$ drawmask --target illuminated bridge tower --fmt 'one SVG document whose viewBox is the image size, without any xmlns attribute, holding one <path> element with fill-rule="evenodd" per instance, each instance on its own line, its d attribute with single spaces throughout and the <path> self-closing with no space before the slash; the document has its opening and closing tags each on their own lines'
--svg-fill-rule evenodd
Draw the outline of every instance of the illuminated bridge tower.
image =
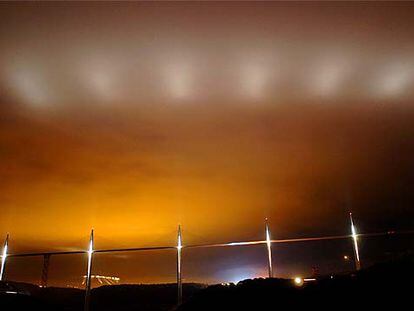
<svg viewBox="0 0 414 311">
<path fill-rule="evenodd" d="M 270 231 L 267 218 L 266 217 L 265 224 L 265 228 L 266 242 L 268 257 L 268 277 L 271 278 L 273 277 L 273 272 L 272 257 L 271 238 Z"/>
<path fill-rule="evenodd" d="M 88 255 L 86 281 L 85 294 L 84 311 L 89 311 L 90 309 L 90 299 L 91 283 L 92 263 L 94 248 L 94 233 L 93 228 L 91 231 L 89 244 L 89 248 L 87 253 Z"/>
<path fill-rule="evenodd" d="M 179 306 L 182 302 L 182 265 L 181 260 L 182 244 L 182 240 L 181 227 L 179 224 L 178 228 L 177 237 L 177 303 Z"/>
<path fill-rule="evenodd" d="M 8 248 L 9 234 L 7 234 L 4 244 L 1 259 L 0 276 L 0 281 L 2 281 L 4 280 L 4 276 L 5 272 L 6 264 L 8 253 Z"/>
<path fill-rule="evenodd" d="M 357 271 L 361 269 L 361 265 L 359 253 L 358 242 L 358 236 L 357 231 L 354 224 L 353 220 L 352 213 L 349 213 L 351 226 L 351 230 L 353 243 L 354 249 L 354 253 L 355 267 Z"/>
</svg>

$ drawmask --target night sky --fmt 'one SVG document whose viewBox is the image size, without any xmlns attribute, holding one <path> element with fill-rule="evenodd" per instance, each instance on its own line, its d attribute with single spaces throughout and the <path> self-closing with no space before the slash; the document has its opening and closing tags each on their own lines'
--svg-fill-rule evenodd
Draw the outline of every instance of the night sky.
<svg viewBox="0 0 414 311">
<path fill-rule="evenodd" d="M 184 244 L 264 239 L 264 218 L 268 218 L 274 239 L 349 233 L 348 211 L 353 211 L 357 227 L 362 233 L 413 229 L 414 223 L 414 3 L 385 3 L 170 3 L 0 3 L 0 236 L 10 233 L 10 252 L 87 249 L 89 229 L 95 228 L 96 248 L 175 245 L 177 224 L 182 224 Z M 243 278 L 266 275 L 266 253 L 263 245 L 246 248 L 190 250 L 183 255 L 183 281 L 236 281 Z M 323 272 L 350 269 L 342 259 L 343 254 L 353 255 L 350 241 L 274 245 L 275 275 L 280 276 L 307 275 L 315 265 Z M 120 276 L 123 282 L 162 282 L 175 280 L 175 253 L 166 251 L 135 254 L 96 255 L 95 273 Z M 85 257 L 78 255 L 65 258 L 52 257 L 51 277 L 57 285 L 78 284 L 85 269 Z M 361 241 L 361 260 L 374 261 L 413 246 L 412 237 L 396 241 L 370 239 Z M 9 260 L 7 278 L 38 282 L 42 258 Z"/>
</svg>

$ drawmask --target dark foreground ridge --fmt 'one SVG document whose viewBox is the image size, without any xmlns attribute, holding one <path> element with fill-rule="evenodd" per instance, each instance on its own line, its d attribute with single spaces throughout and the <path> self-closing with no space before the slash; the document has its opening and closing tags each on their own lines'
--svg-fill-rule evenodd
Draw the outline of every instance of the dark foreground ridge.
<svg viewBox="0 0 414 311">
<path fill-rule="evenodd" d="M 138 310 L 145 311 L 166 311 L 176 309 L 177 293 L 177 289 L 176 284 L 132 284 L 130 285 L 122 285 L 102 286 L 92 290 L 91 307 L 91 311 L 99 310 L 102 311 L 117 310 L 122 311 Z M 42 288 L 32 284 L 13 282 L 0 282 L 0 310 L 18 310 L 69 311 L 82 311 L 84 306 L 84 290 L 72 288 L 58 288 L 54 287 Z M 202 290 L 207 285 L 187 283 L 183 285 L 183 292 L 185 296 L 189 297 L 193 296 L 195 292 Z"/>
<path fill-rule="evenodd" d="M 224 286 L 220 285 L 212 286 L 196 294 L 188 301 L 178 308 L 179 311 L 208 310 L 274 310 L 278 308 L 289 308 L 286 310 L 304 310 L 309 308 L 317 310 L 360 309 L 364 306 L 369 310 L 378 310 L 386 307 L 390 310 L 402 310 L 407 308 L 411 303 L 414 285 L 414 260 L 406 258 L 402 260 L 377 265 L 357 273 L 325 277 L 314 282 L 305 283 L 301 286 L 296 286 L 292 280 L 276 279 L 263 279 L 245 280 L 235 285 Z"/>
<path fill-rule="evenodd" d="M 212 310 L 273 310 L 277 308 L 289 308 L 289 310 L 302 310 L 306 308 L 325 310 L 367 307 L 370 311 L 386 307 L 392 310 L 399 310 L 406 309 L 411 303 L 411 297 L 414 286 L 414 261 L 411 257 L 395 261 L 376 265 L 360 272 L 321 278 L 314 282 L 309 282 L 299 286 L 295 285 L 292 280 L 282 279 L 263 279 L 245 280 L 237 284 L 204 286 L 199 284 L 184 284 L 184 294 L 187 300 L 179 307 L 175 307 L 176 297 L 176 284 L 171 284 L 103 286 L 92 290 L 92 311 L 122 310 L 129 311 L 160 311 L 175 310 L 179 311 Z M 57 288 L 40 288 L 34 285 L 10 282 L 2 282 L 0 286 L 0 305 L 2 310 L 50 310 L 83 311 L 84 291 L 79 289 Z"/>
</svg>

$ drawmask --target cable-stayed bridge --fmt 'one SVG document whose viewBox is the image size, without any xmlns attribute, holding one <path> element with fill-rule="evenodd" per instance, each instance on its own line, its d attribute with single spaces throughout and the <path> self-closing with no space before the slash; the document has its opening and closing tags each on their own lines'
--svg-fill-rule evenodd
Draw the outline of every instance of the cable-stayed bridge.
<svg viewBox="0 0 414 311">
<path fill-rule="evenodd" d="M 1 259 L 0 281 L 4 279 L 7 261 L 8 258 L 19 257 L 43 257 L 43 262 L 41 282 L 42 288 L 47 286 L 50 257 L 55 256 L 81 254 L 87 254 L 86 275 L 84 276 L 85 292 L 85 310 L 89 310 L 90 301 L 91 280 L 95 279 L 102 283 L 102 280 L 108 283 L 107 279 L 103 276 L 93 275 L 93 255 L 101 253 L 134 252 L 157 250 L 176 250 L 176 271 L 177 293 L 177 303 L 180 304 L 182 300 L 182 253 L 185 249 L 212 248 L 240 246 L 262 245 L 266 246 L 268 273 L 269 278 L 273 277 L 272 254 L 272 244 L 285 243 L 306 242 L 328 240 L 332 240 L 351 239 L 353 247 L 355 270 L 361 269 L 361 261 L 358 243 L 359 239 L 367 237 L 373 237 L 388 236 L 406 234 L 413 234 L 414 230 L 360 233 L 357 231 L 351 212 L 350 215 L 350 229 L 349 234 L 324 236 L 318 236 L 284 239 L 271 239 L 271 233 L 267 219 L 265 220 L 264 240 L 240 241 L 217 243 L 195 244 L 184 244 L 182 235 L 181 226 L 178 226 L 177 235 L 177 241 L 176 245 L 170 246 L 139 247 L 125 248 L 94 249 L 94 233 L 93 228 L 91 231 L 88 249 L 68 251 L 34 252 L 24 253 L 9 253 L 9 235 L 6 236 L 2 252 Z"/>
</svg>

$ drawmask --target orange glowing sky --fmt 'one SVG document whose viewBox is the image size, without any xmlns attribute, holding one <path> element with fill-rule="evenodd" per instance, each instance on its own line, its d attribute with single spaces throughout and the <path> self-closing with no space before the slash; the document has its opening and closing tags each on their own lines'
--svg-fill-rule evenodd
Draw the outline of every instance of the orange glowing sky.
<svg viewBox="0 0 414 311">
<path fill-rule="evenodd" d="M 85 248 L 90 228 L 95 228 L 97 248 L 131 246 L 174 245 L 177 224 L 182 224 L 185 243 L 201 243 L 263 238 L 263 219 L 270 218 L 273 235 L 279 238 L 347 232 L 347 210 L 352 209 L 368 230 L 386 230 L 390 228 L 408 228 L 412 225 L 414 134 L 414 5 L 407 3 L 289 3 L 107 3 L 103 4 L 77 3 L 1 3 L 0 9 L 0 235 L 11 234 L 11 251 L 18 251 Z"/>
</svg>

